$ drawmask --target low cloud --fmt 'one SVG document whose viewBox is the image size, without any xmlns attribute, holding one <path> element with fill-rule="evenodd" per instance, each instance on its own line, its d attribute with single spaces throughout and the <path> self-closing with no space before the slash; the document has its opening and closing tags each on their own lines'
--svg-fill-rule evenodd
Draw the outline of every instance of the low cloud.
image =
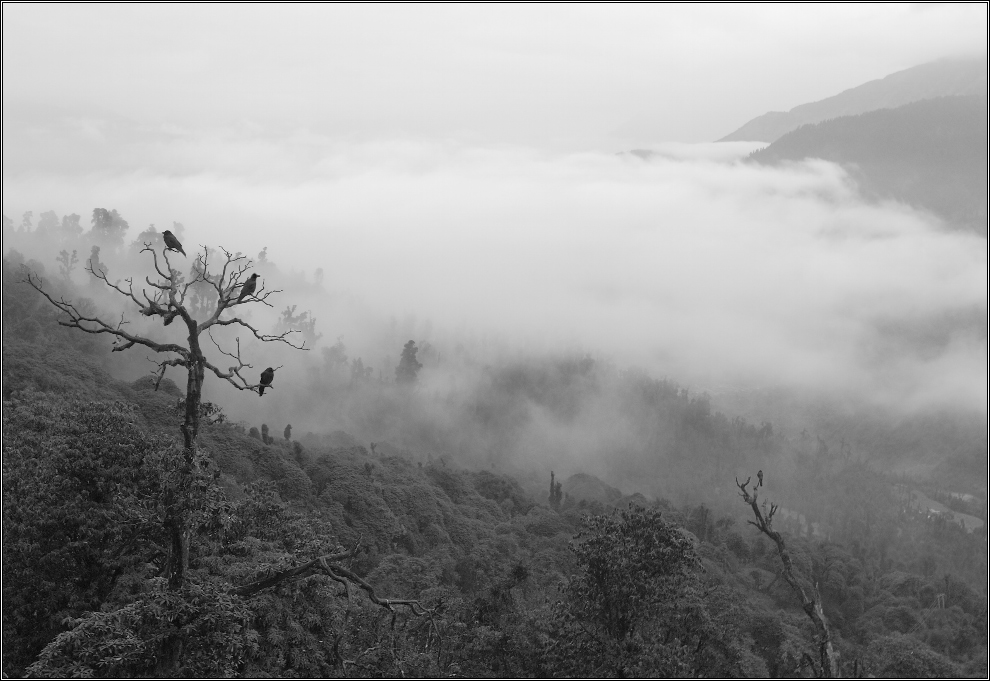
<svg viewBox="0 0 990 681">
<path fill-rule="evenodd" d="M 488 337 L 517 348 L 590 352 L 713 392 L 741 387 L 781 385 L 848 393 L 891 405 L 934 405 L 986 410 L 986 241 L 899 204 L 870 204 L 860 198 L 850 178 L 838 166 L 814 160 L 778 169 L 742 163 L 751 145 L 670 145 L 647 157 L 613 153 L 558 154 L 521 147 L 477 147 L 458 142 L 410 140 L 352 141 L 304 131 L 282 136 L 246 126 L 208 132 L 166 128 L 144 130 L 78 121 L 46 137 L 42 129 L 27 133 L 19 149 L 4 151 L 4 213 L 13 217 L 25 210 L 88 213 L 95 205 L 116 208 L 132 223 L 131 239 L 148 223 L 184 222 L 186 242 L 224 245 L 253 254 L 267 245 L 269 257 L 285 272 L 323 272 L 328 297 L 304 299 L 301 306 L 312 307 L 326 339 L 344 334 L 352 347 L 372 340 L 371 320 L 410 317 L 430 321 L 436 342 Z M 84 161 L 100 148 L 105 151 L 95 172 Z"/>
</svg>

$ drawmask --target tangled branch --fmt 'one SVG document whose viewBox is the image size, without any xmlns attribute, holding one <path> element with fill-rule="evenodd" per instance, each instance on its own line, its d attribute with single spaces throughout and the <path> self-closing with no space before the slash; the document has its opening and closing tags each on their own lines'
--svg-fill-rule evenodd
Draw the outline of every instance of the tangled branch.
<svg viewBox="0 0 990 681">
<path fill-rule="evenodd" d="M 142 345 L 150 348 L 156 352 L 172 352 L 180 355 L 184 360 L 188 360 L 189 353 L 188 349 L 180 345 L 169 343 L 159 343 L 144 337 L 132 334 L 121 328 L 126 321 L 122 318 L 115 326 L 107 323 L 97 317 L 88 316 L 79 311 L 77 307 L 63 298 L 56 299 L 43 288 L 44 283 L 42 279 L 29 271 L 23 281 L 28 284 L 42 295 L 55 307 L 67 315 L 68 319 L 59 319 L 57 323 L 64 327 L 76 328 L 91 334 L 108 334 L 117 338 L 112 351 L 120 352 L 136 345 Z M 120 287 L 110 284 L 114 288 L 120 292 Z"/>
<path fill-rule="evenodd" d="M 240 337 L 235 338 L 236 351 L 232 353 L 224 350 L 213 337 L 211 332 L 207 331 L 210 339 L 220 353 L 235 360 L 236 364 L 223 371 L 208 361 L 203 361 L 205 368 L 212 372 L 219 378 L 226 381 L 239 390 L 258 392 L 261 387 L 261 383 L 250 383 L 241 373 L 241 369 L 254 367 L 241 358 Z M 269 384 L 264 386 L 266 390 L 273 389 L 273 385 Z M 282 364 L 274 370 L 282 368 Z"/>
<path fill-rule="evenodd" d="M 157 391 L 164 377 L 165 370 L 170 366 L 188 366 L 188 362 L 182 358 L 160 361 L 156 361 L 148 358 L 148 361 L 155 365 L 158 368 L 151 373 L 155 376 L 157 376 L 154 383 L 154 390 Z"/>
<path fill-rule="evenodd" d="M 281 342 L 295 349 L 306 350 L 305 342 L 295 343 L 292 336 L 299 330 L 288 330 L 282 333 L 266 334 L 240 317 L 221 318 L 224 312 L 236 306 L 256 301 L 273 308 L 268 298 L 281 290 L 266 290 L 263 280 L 254 293 L 238 300 L 237 296 L 251 268 L 251 261 L 239 253 L 235 254 L 221 248 L 224 258 L 218 274 L 210 275 L 211 252 L 205 245 L 197 258 L 188 282 L 171 264 L 167 248 L 160 253 L 148 241 L 140 251 L 150 253 L 156 278 L 145 276 L 146 286 L 136 290 L 133 278 L 110 282 L 105 271 L 89 262 L 86 269 L 94 277 L 136 306 L 140 314 L 147 317 L 160 317 L 166 327 L 177 317 L 184 320 L 193 335 L 197 336 L 213 326 L 239 326 L 249 331 L 254 338 L 263 342 Z M 168 366 L 189 366 L 199 362 L 207 369 L 240 390 L 259 391 L 260 383 L 250 381 L 241 374 L 241 370 L 252 366 L 241 358 L 239 338 L 235 352 L 228 352 L 211 336 L 213 343 L 222 354 L 235 360 L 236 364 L 225 371 L 211 363 L 197 350 L 173 343 L 160 343 L 146 337 L 126 331 L 124 327 L 129 323 L 123 314 L 116 324 L 110 324 L 97 317 L 84 314 L 71 302 L 54 297 L 45 290 L 43 280 L 28 270 L 23 280 L 40 293 L 68 318 L 58 320 L 59 325 L 79 329 L 90 334 L 108 334 L 114 337 L 113 351 L 118 353 L 140 344 L 159 353 L 176 353 L 178 358 L 154 362 L 155 388 L 159 387 Z M 190 287 L 201 283 L 208 284 L 219 298 L 216 308 L 206 320 L 200 323 L 193 319 L 185 304 Z"/>
<path fill-rule="evenodd" d="M 366 592 L 371 602 L 395 614 L 394 606 L 402 606 L 407 608 L 417 617 L 426 615 L 432 617 L 433 609 L 424 608 L 419 600 L 411 599 L 381 598 L 371 584 L 338 562 L 356 556 L 361 547 L 359 541 L 352 549 L 329 554 L 315 558 L 301 565 L 286 569 L 234 589 L 233 594 L 246 598 L 266 589 L 274 587 L 284 582 L 317 574 L 322 574 L 343 585 L 349 600 L 351 584 Z"/>
<path fill-rule="evenodd" d="M 255 338 L 264 342 L 281 342 L 286 344 L 295 349 L 304 350 L 309 350 L 305 346 L 305 341 L 299 345 L 292 342 L 290 335 L 296 333 L 300 333 L 298 330 L 292 329 L 279 334 L 263 334 L 250 324 L 239 318 L 231 318 L 223 320 L 215 320 L 210 326 L 214 324 L 220 326 L 238 325 L 249 330 Z M 208 328 L 205 322 L 200 325 L 203 329 Z"/>
</svg>

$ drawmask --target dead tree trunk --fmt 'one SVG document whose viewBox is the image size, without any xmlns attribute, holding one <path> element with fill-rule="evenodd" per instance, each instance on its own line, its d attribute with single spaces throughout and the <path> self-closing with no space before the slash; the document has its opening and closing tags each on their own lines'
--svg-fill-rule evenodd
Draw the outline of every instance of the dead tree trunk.
<svg viewBox="0 0 990 681">
<path fill-rule="evenodd" d="M 201 396 L 204 374 L 203 364 L 193 359 L 188 371 L 188 375 L 184 422 L 181 428 L 183 436 L 183 458 L 179 471 L 179 478 L 175 481 L 174 488 L 166 492 L 165 526 L 169 535 L 170 548 L 165 572 L 170 590 L 178 590 L 182 586 L 189 563 L 190 538 L 188 505 L 196 450 L 196 438 L 198 433 L 201 407 Z"/>
<path fill-rule="evenodd" d="M 169 552 L 165 572 L 169 589 L 178 590 L 182 586 L 189 563 L 190 535 L 188 502 L 192 479 L 200 417 L 202 388 L 205 375 L 204 360 L 199 344 L 196 321 L 189 320 L 189 357 L 187 369 L 188 373 L 184 420 L 181 430 L 183 437 L 183 458 L 174 488 L 166 492 L 165 526 L 169 536 Z"/>
<path fill-rule="evenodd" d="M 773 518 L 778 508 L 777 504 L 771 504 L 769 512 L 764 516 L 757 502 L 758 494 L 757 489 L 747 490 L 752 478 L 747 478 L 746 483 L 740 483 L 736 478 L 736 484 L 745 503 L 750 506 L 757 520 L 749 522 L 774 541 L 783 566 L 780 575 L 791 588 L 799 599 L 803 609 L 811 620 L 815 628 L 818 647 L 821 678 L 837 678 L 840 671 L 836 654 L 832 642 L 829 626 L 822 606 L 820 593 L 816 584 L 806 588 L 794 574 L 792 561 L 781 534 L 772 529 Z"/>
</svg>

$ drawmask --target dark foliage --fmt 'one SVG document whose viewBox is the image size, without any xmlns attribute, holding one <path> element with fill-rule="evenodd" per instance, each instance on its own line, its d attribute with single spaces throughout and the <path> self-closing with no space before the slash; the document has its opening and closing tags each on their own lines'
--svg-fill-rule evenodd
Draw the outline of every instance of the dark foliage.
<svg viewBox="0 0 990 681">
<path fill-rule="evenodd" d="M 156 392 L 147 377 L 118 383 L 98 367 L 106 346 L 64 334 L 12 275 L 17 256 L 4 259 L 3 322 L 4 433 L 3 670 L 7 676 L 163 676 L 159 651 L 173 643 L 180 647 L 178 675 L 272 677 L 516 677 L 611 676 L 792 677 L 812 674 L 805 660 L 815 655 L 813 631 L 779 576 L 777 553 L 734 511 L 734 500 L 702 495 L 707 486 L 731 484 L 731 468 L 756 462 L 768 475 L 762 493 L 778 495 L 788 511 L 776 517 L 799 575 L 819 585 L 845 675 L 922 677 L 986 675 L 986 536 L 916 507 L 908 484 L 866 466 L 830 435 L 788 440 L 766 422 L 758 425 L 714 411 L 709 399 L 670 382 L 632 374 L 608 374 L 591 360 L 494 366 L 455 427 L 497 426 L 509 434 L 530 416 L 520 403 L 536 404 L 557 425 L 581 421 L 589 395 L 611 390 L 645 452 L 625 470 L 643 479 L 658 467 L 680 484 L 678 504 L 641 498 L 639 507 L 592 475 L 552 481 L 557 496 L 547 499 L 546 470 L 529 480 L 488 470 L 465 470 L 449 450 L 432 457 L 377 441 L 371 453 L 344 431 L 294 441 L 227 421 L 219 404 L 204 404 L 189 529 L 195 533 L 186 585 L 170 592 L 163 577 L 167 538 L 162 532 L 163 496 L 176 482 L 179 387 L 164 379 Z M 347 555 L 336 563 L 385 598 L 416 598 L 429 614 L 375 604 L 364 590 L 314 570 L 257 590 L 244 588 L 340 552 Z M 378 390 L 389 409 L 420 404 L 417 392 L 355 380 L 354 390 Z M 930 489 L 962 512 L 980 505 Z M 562 495 L 563 490 L 601 494 L 580 500 Z M 350 380 L 341 347 L 339 369 Z"/>
<path fill-rule="evenodd" d="M 798 128 L 751 155 L 752 160 L 767 164 L 811 158 L 819 158 L 847 165 L 869 195 L 893 198 L 933 211 L 955 224 L 987 234 L 987 100 L 985 95 L 928 99 L 892 109 L 882 109 L 854 116 L 845 116 Z"/>
<path fill-rule="evenodd" d="M 419 372 L 423 365 L 418 361 L 416 357 L 418 349 L 414 341 L 410 340 L 405 345 L 401 354 L 399 364 L 396 369 L 396 383 L 409 385 L 415 383 Z"/>
</svg>

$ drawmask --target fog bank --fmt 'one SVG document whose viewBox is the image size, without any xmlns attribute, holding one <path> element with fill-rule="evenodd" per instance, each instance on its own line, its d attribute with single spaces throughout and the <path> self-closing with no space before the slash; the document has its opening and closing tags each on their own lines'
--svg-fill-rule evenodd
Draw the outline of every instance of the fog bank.
<svg viewBox="0 0 990 681">
<path fill-rule="evenodd" d="M 130 222 L 129 242 L 149 223 L 183 222 L 187 247 L 200 242 L 255 254 L 264 247 L 280 271 L 311 280 L 322 267 L 324 296 L 287 290 L 281 301 L 312 310 L 327 341 L 341 336 L 358 351 L 389 318 L 428 320 L 434 341 L 485 338 L 528 351 L 590 352 L 713 392 L 775 384 L 841 392 L 908 408 L 932 404 L 986 410 L 986 240 L 948 230 L 937 219 L 898 204 L 866 204 L 840 167 L 815 160 L 783 168 L 761 168 L 739 162 L 752 144 L 668 145 L 647 159 L 628 154 L 559 154 L 522 147 L 486 147 L 404 140 L 352 143 L 301 131 L 283 138 L 234 129 L 214 132 L 165 130 L 113 148 L 99 172 L 50 172 L 41 165 L 5 166 L 4 214 L 16 218 L 23 210 L 88 213 L 94 205 L 118 209 Z M 65 132 L 81 146 L 81 133 Z"/>
</svg>

